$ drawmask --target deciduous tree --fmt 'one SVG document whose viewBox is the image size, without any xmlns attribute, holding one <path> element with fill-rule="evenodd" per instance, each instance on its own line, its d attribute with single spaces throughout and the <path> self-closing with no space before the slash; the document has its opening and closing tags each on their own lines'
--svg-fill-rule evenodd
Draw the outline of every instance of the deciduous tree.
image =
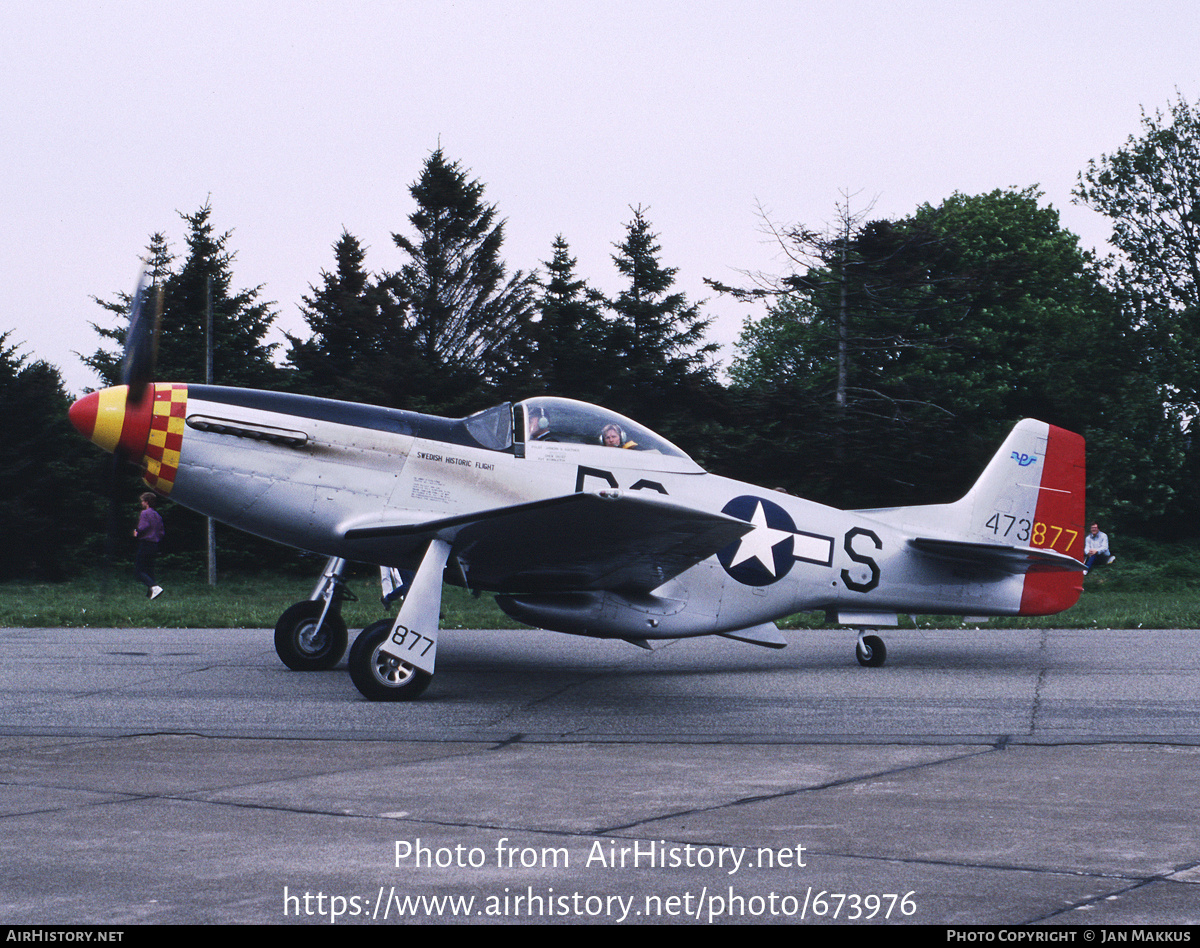
<svg viewBox="0 0 1200 948">
<path fill-rule="evenodd" d="M 1107 375 L 1125 394 L 1127 411 L 1129 393 L 1139 392 L 1141 404 L 1150 403 L 1153 415 L 1139 424 L 1124 424 L 1124 438 L 1114 428 L 1112 449 L 1128 463 L 1117 503 L 1129 520 L 1157 518 L 1162 532 L 1173 535 L 1200 528 L 1200 504 L 1193 486 L 1200 467 L 1200 447 L 1192 434 L 1200 404 L 1200 105 L 1191 105 L 1179 94 L 1167 112 L 1142 113 L 1141 133 L 1130 136 L 1123 147 L 1088 164 L 1075 191 L 1077 201 L 1107 216 L 1113 225 L 1110 241 L 1117 252 L 1109 280 L 1123 303 L 1129 340 L 1126 358 L 1137 358 L 1136 376 Z"/>
<path fill-rule="evenodd" d="M 1109 392 L 1095 390 L 1093 366 L 1106 365 L 1119 378 L 1120 326 L 1112 302 L 1074 235 L 1062 229 L 1056 211 L 1041 205 L 1033 188 L 971 196 L 957 195 L 899 221 L 867 221 L 820 245 L 815 263 L 778 281 L 777 303 L 765 321 L 746 330 L 731 374 L 741 387 L 804 402 L 814 413 L 807 423 L 807 457 L 818 458 L 827 500 L 861 506 L 895 501 L 899 493 L 907 503 L 945 499 L 969 483 L 1010 424 L 1026 414 L 1079 431 L 1098 421 Z"/>
</svg>

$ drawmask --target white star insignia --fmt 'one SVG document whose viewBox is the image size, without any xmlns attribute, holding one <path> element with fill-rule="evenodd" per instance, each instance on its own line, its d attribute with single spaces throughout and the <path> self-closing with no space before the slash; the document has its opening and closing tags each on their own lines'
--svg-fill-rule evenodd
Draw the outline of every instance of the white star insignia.
<svg viewBox="0 0 1200 948">
<path fill-rule="evenodd" d="M 772 528 L 767 525 L 765 510 L 761 501 L 756 504 L 755 512 L 749 522 L 753 525 L 754 529 L 741 538 L 738 549 L 731 561 L 730 569 L 750 559 L 757 559 L 772 576 L 776 575 L 773 552 L 773 547 L 794 535 L 790 532 Z"/>
</svg>

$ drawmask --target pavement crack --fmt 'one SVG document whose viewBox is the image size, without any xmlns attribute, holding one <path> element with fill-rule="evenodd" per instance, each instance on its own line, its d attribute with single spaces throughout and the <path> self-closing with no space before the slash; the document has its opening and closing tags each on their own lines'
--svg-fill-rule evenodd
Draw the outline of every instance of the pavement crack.
<svg viewBox="0 0 1200 948">
<path fill-rule="evenodd" d="M 1038 644 L 1039 666 L 1038 674 L 1035 681 L 1029 719 L 1028 734 L 1031 738 L 1036 734 L 1042 707 L 1042 694 L 1047 672 L 1047 658 L 1048 632 L 1042 629 Z"/>
<path fill-rule="evenodd" d="M 639 819 L 628 823 L 598 828 L 592 831 L 600 835 L 621 831 L 667 819 L 679 818 L 771 801 L 781 800 L 886 777 L 923 770 L 994 753 L 994 746 L 985 749 L 962 754 L 958 754 L 932 761 L 924 761 L 892 768 L 830 780 L 822 783 L 769 793 L 751 795 L 708 806 L 688 808 Z"/>
</svg>

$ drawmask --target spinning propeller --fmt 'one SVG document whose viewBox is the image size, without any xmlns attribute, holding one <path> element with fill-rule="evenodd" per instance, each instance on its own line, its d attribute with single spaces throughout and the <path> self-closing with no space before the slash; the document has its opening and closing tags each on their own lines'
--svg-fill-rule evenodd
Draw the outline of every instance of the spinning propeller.
<svg viewBox="0 0 1200 948">
<path fill-rule="evenodd" d="M 70 421 L 78 431 L 117 458 L 138 462 L 142 456 L 149 432 L 151 412 L 152 377 L 155 365 L 162 308 L 162 289 L 156 289 L 154 304 L 149 304 L 149 288 L 143 274 L 129 307 L 129 319 L 119 385 L 88 394 L 74 403 L 69 412 Z"/>
<path fill-rule="evenodd" d="M 111 561 L 121 530 L 121 469 L 124 462 L 138 463 L 143 456 L 150 432 L 153 397 L 152 378 L 156 362 L 163 301 L 162 287 L 156 289 L 153 303 L 149 299 L 150 287 L 143 272 L 129 307 L 129 324 L 126 335 L 119 385 L 93 392 L 77 400 L 69 409 L 69 420 L 79 432 L 114 455 L 108 474 L 109 511 L 105 561 Z"/>
<path fill-rule="evenodd" d="M 143 271 L 129 309 L 129 325 L 127 331 L 121 373 L 121 383 L 129 387 L 127 399 L 131 404 L 140 404 L 148 390 L 156 362 L 163 304 L 162 286 L 156 288 L 153 313 L 147 312 L 147 297 L 149 288 L 146 284 L 146 275 Z"/>
</svg>

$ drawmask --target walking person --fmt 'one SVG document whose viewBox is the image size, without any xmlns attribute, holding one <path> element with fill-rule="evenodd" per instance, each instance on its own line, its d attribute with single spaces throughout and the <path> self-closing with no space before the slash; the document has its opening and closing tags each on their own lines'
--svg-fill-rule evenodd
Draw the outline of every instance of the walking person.
<svg viewBox="0 0 1200 948">
<path fill-rule="evenodd" d="M 163 589 L 155 582 L 155 561 L 159 546 L 165 534 L 162 518 L 155 508 L 157 497 L 153 492 L 146 492 L 140 496 L 141 512 L 133 534 L 137 541 L 134 570 L 136 579 L 147 587 L 147 598 L 153 600 L 163 593 Z"/>
</svg>

